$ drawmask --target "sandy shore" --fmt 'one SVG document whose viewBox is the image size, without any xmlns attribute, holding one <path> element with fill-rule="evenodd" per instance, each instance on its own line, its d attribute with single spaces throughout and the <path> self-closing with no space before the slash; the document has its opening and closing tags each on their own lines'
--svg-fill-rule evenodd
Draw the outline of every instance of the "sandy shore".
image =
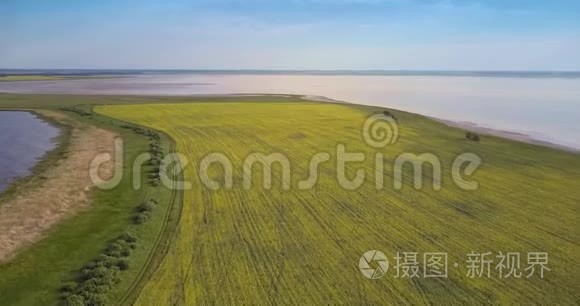
<svg viewBox="0 0 580 306">
<path fill-rule="evenodd" d="M 91 161 L 97 154 L 105 152 L 112 152 L 115 133 L 95 127 L 86 127 L 75 123 L 65 115 L 51 111 L 40 111 L 42 115 L 57 121 L 62 121 L 72 125 L 71 137 L 64 157 L 55 161 L 55 165 L 38 174 L 32 179 L 17 186 L 16 193 L 3 200 L 0 206 L 0 263 L 8 260 L 19 250 L 41 239 L 48 230 L 65 218 L 72 216 L 82 208 L 89 205 L 88 195 L 93 185 L 89 175 L 89 166 Z M 113 163 L 107 162 L 100 171 L 103 177 L 109 177 L 112 173 Z"/>
</svg>

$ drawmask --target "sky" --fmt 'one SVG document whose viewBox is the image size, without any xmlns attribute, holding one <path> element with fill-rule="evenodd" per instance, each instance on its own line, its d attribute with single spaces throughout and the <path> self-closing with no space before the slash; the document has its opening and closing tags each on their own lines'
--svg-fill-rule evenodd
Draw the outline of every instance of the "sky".
<svg viewBox="0 0 580 306">
<path fill-rule="evenodd" d="M 116 0 L 87 1 L 69 0 L 0 0 L 0 68 L 87 69 L 271 69 L 448 70 L 580 70 L 580 0 L 284 0 Z"/>
</svg>

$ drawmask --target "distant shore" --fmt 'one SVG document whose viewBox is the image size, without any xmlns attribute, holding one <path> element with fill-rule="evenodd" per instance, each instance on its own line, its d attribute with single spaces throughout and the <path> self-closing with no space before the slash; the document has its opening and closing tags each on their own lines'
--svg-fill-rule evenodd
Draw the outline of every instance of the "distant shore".
<svg viewBox="0 0 580 306">
<path fill-rule="evenodd" d="M 485 127 L 480 126 L 474 123 L 468 122 L 460 122 L 442 119 L 431 117 L 425 116 L 427 117 L 452 127 L 460 128 L 469 131 L 487 135 L 490 135 L 502 138 L 535 145 L 542 146 L 565 151 L 577 153 L 580 153 L 580 149 L 558 144 L 546 141 L 538 140 L 527 134 L 501 130 Z"/>
<path fill-rule="evenodd" d="M 550 142 L 536 139 L 527 134 L 484 127 L 471 122 L 462 122 L 449 120 L 417 114 L 431 119 L 445 124 L 448 126 L 462 129 L 468 131 L 484 134 L 525 143 L 561 150 L 576 153 L 580 153 L 580 148 L 575 148 Z M 355 104 L 350 102 L 336 100 L 322 96 L 307 95 L 300 98 L 311 101 Z"/>
</svg>

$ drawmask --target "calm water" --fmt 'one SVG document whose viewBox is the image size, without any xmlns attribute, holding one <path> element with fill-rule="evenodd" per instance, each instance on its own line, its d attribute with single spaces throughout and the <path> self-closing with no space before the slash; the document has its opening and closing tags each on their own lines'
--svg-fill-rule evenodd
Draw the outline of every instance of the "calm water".
<svg viewBox="0 0 580 306">
<path fill-rule="evenodd" d="M 4 191 L 10 183 L 16 177 L 22 177 L 30 174 L 30 170 L 45 153 L 55 147 L 54 138 L 59 135 L 59 129 L 39 119 L 34 115 L 28 112 L 8 111 L 0 111 L 0 192 Z"/>
<path fill-rule="evenodd" d="M 139 75 L 126 78 L 102 80 L 80 80 L 0 83 L 0 92 L 37 93 L 82 93 L 105 94 L 173 95 L 247 93 L 265 93 L 317 95 L 354 103 L 389 107 L 455 121 L 469 122 L 485 127 L 527 134 L 534 138 L 580 149 L 580 78 L 573 75 L 566 77 L 551 77 L 547 75 L 492 74 L 450 75 L 311 75 L 248 73 L 244 74 L 226 73 L 222 74 L 216 73 L 166 73 L 162 74 Z"/>
</svg>

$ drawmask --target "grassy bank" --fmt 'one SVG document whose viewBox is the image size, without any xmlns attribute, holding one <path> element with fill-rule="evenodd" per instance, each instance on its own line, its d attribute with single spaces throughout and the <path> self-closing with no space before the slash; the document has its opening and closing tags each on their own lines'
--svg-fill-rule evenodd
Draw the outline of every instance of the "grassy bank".
<svg viewBox="0 0 580 306">
<path fill-rule="evenodd" d="M 578 155 L 492 137 L 484 137 L 478 142 L 466 141 L 464 132 L 417 115 L 394 111 L 400 130 L 400 141 L 383 149 L 370 148 L 361 138 L 361 127 L 368 116 L 380 110 L 376 108 L 315 103 L 199 103 L 188 105 L 99 106 L 97 111 L 106 115 L 164 131 L 177 142 L 177 151 L 186 155 L 191 164 L 185 171 L 185 178 L 192 182 L 192 188 L 184 193 L 184 205 L 175 240 L 160 266 L 140 294 L 137 304 L 287 303 L 296 304 L 327 303 L 505 303 L 554 303 L 573 304 L 576 300 L 579 242 L 577 216 L 580 193 L 576 185 L 580 178 L 580 159 Z M 489 278 L 468 278 L 467 254 L 473 252 L 519 252 L 523 255 L 522 269 L 526 267 L 525 256 L 528 252 L 548 252 L 550 270 L 544 278 L 501 279 L 496 276 Z M 403 153 L 434 153 L 442 161 L 443 187 L 438 192 L 429 187 L 433 176 L 428 170 L 423 175 L 425 187 L 419 190 L 412 189 L 410 168 L 404 171 L 402 190 L 393 189 L 393 166 L 395 157 Z M 447 252 L 449 259 L 449 278 L 394 278 L 394 257 L 397 252 Z M 274 167 L 273 189 L 263 190 L 261 169 L 255 169 L 252 189 L 242 187 L 243 174 L 241 168 L 245 157 L 256 152 L 267 154 L 278 152 L 288 157 L 292 172 L 290 191 L 282 189 L 280 167 Z M 197 174 L 198 162 L 213 151 L 223 153 L 233 162 L 233 189 L 212 191 L 204 187 Z M 347 190 L 338 185 L 336 177 L 336 145 L 345 144 L 348 152 L 362 152 L 367 159 L 350 166 L 346 172 L 353 178 L 358 168 L 366 170 L 368 180 L 357 190 Z M 484 162 L 471 178 L 479 182 L 479 190 L 463 191 L 451 182 L 451 165 L 455 156 L 465 152 L 477 154 Z M 385 278 L 373 281 L 364 278 L 358 269 L 359 258 L 364 252 L 377 249 L 387 254 L 392 266 Z M 329 152 L 331 160 L 320 165 L 318 182 L 312 190 L 297 189 L 298 181 L 309 177 L 309 158 L 320 152 Z M 377 190 L 374 179 L 374 157 L 377 152 L 385 153 L 384 188 Z M 223 183 L 223 171 L 216 166 L 209 171 L 212 178 Z"/>
<path fill-rule="evenodd" d="M 83 79 L 106 78 L 114 78 L 111 76 L 77 76 L 55 75 L 6 75 L 4 76 L 0 76 L 0 82 L 26 81 L 52 81 L 57 80 L 78 79 Z"/>
<path fill-rule="evenodd" d="M 162 186 L 155 188 L 147 184 L 140 190 L 132 190 L 132 161 L 140 154 L 149 150 L 149 140 L 131 130 L 120 127 L 125 123 L 95 114 L 88 116 L 82 116 L 74 112 L 64 111 L 75 124 L 85 126 L 96 126 L 115 131 L 122 137 L 125 145 L 123 178 L 119 186 L 110 191 L 95 189 L 90 195 L 91 205 L 73 217 L 57 225 L 39 242 L 24 250 L 13 260 L 0 266 L 0 304 L 13 305 L 53 305 L 59 303 L 59 288 L 65 283 L 75 279 L 82 267 L 97 257 L 120 234 L 127 231 L 135 234 L 139 240 L 129 259 L 129 269 L 121 273 L 120 281 L 107 295 L 110 301 L 125 299 L 139 284 L 135 282 L 156 262 L 155 251 L 161 249 L 162 237 L 174 227 L 175 213 L 179 214 L 180 202 L 178 196 L 170 190 Z M 135 208 L 149 198 L 153 198 L 159 203 L 147 222 L 139 225 L 134 222 Z M 28 184 L 41 179 L 42 170 L 56 160 L 66 154 L 66 144 L 50 154 L 37 168 L 34 175 L 26 179 Z M 30 105 L 26 108 L 58 110 L 64 103 Z M 161 134 L 161 144 L 164 151 L 169 152 L 172 146 L 171 139 Z M 25 190 L 20 190 L 17 183 L 6 196 L 25 196 Z M 84 112 L 91 112 L 91 106 L 76 106 Z M 143 182 L 146 182 L 149 169 L 142 169 Z M 14 103 L 8 100 L 1 100 L 0 105 Z M 63 142 L 67 142 L 68 138 L 62 138 Z"/>
</svg>

